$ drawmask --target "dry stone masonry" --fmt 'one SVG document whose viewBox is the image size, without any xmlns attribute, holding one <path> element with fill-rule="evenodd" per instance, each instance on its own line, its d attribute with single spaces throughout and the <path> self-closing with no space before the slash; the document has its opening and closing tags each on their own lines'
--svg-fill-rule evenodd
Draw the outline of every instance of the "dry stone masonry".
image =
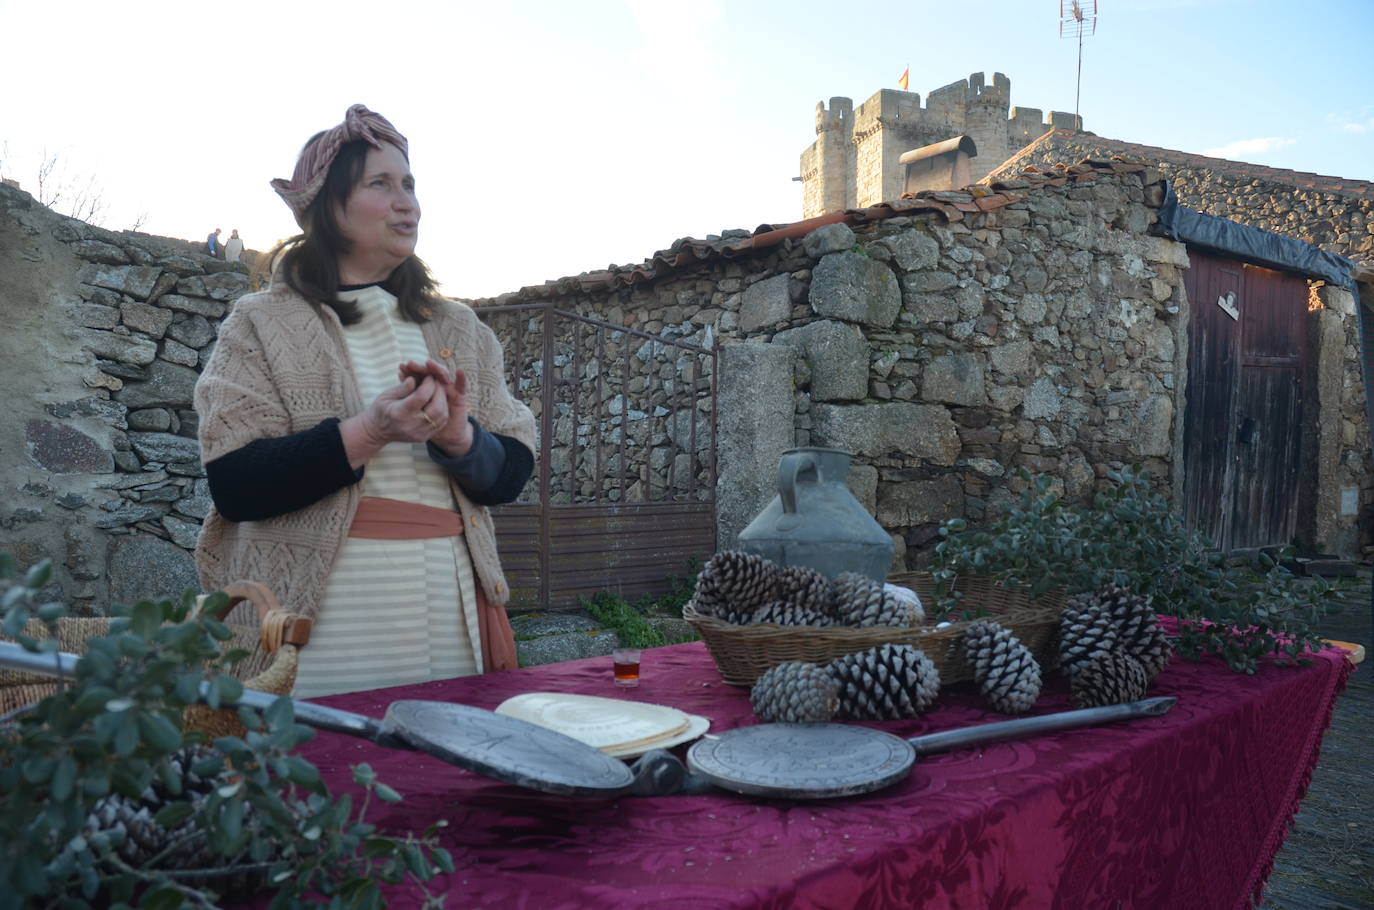
<svg viewBox="0 0 1374 910">
<path fill-rule="evenodd" d="M 1110 470 L 1140 462 L 1167 489 L 1181 490 L 1181 430 L 1189 306 L 1182 284 L 1189 259 L 1185 246 L 1151 233 L 1164 192 L 1161 170 L 1140 164 L 1099 161 L 1048 174 L 1029 174 L 958 192 L 937 192 L 832 218 L 743 239 L 738 231 L 703 241 L 682 241 L 647 262 L 527 288 L 489 303 L 554 302 L 561 308 L 642 329 L 658 328 L 688 313 L 720 342 L 718 545 L 724 548 L 775 492 L 777 456 L 790 445 L 831 445 L 856 453 L 851 485 L 895 539 L 898 568 L 914 568 L 935 539 L 938 522 L 958 515 L 977 522 L 1003 507 L 1018 490 L 1017 468 L 1048 474 L 1070 499 L 1090 496 Z M 1359 434 L 1350 434 L 1350 474 L 1363 490 L 1370 486 Z M 778 371 L 791 368 L 790 388 L 774 382 Z M 1339 356 L 1356 364 L 1354 353 L 1338 346 Z M 1334 527 L 1309 532 L 1333 537 Z"/>
<path fill-rule="evenodd" d="M 7 485 L 0 513 L 0 544 L 28 564 L 41 555 L 53 557 L 62 593 L 79 608 L 177 592 L 197 585 L 190 553 L 211 503 L 196 439 L 197 417 L 191 405 L 194 383 L 213 346 L 219 322 L 249 285 L 248 265 L 218 261 L 201 253 L 197 244 L 129 232 L 113 233 L 53 213 L 16 188 L 0 187 L 0 233 L 8 242 L 0 246 L 0 296 L 12 333 L 2 367 L 13 419 L 3 422 L 0 466 Z"/>
<path fill-rule="evenodd" d="M 794 445 L 831 445 L 855 453 L 850 485 L 895 541 L 894 569 L 918 568 L 945 518 L 985 519 L 1007 504 L 1019 489 L 1018 468 L 1049 475 L 1070 500 L 1090 496 L 1112 469 L 1141 462 L 1164 488 L 1179 493 L 1189 309 L 1182 278 L 1190 263 L 1185 246 L 1152 233 L 1164 192 L 1163 171 L 1145 164 L 1099 160 L 1042 173 L 1002 176 L 960 192 L 934 192 L 806 222 L 680 241 L 641 264 L 570 277 L 477 303 L 503 340 L 514 387 L 552 434 L 551 481 L 555 502 L 631 501 L 689 497 L 709 480 L 710 424 L 716 422 L 718 546 L 724 549 L 774 494 L 779 455 Z M 189 552 L 209 501 L 196 450 L 191 390 L 223 317 L 249 283 L 245 269 L 201 256 L 191 243 L 103 231 L 55 215 L 15 189 L 0 188 L 0 295 L 9 331 L 0 336 L 0 364 L 11 399 L 11 418 L 0 424 L 0 545 L 30 563 L 39 553 L 56 557 L 61 594 L 88 607 L 195 585 Z M 1368 501 L 1371 483 L 1354 333 L 1355 302 L 1348 293 L 1317 286 L 1313 336 L 1317 359 L 1343 378 L 1318 392 L 1325 402 L 1339 396 L 1341 421 L 1321 424 L 1323 446 L 1339 445 L 1342 456 L 1320 467 L 1319 491 L 1354 483 Z M 1317 547 L 1353 534 L 1357 520 L 1320 501 L 1303 531 Z M 551 376 L 543 376 L 543 321 L 551 304 L 572 315 L 555 317 Z M 598 435 L 605 443 L 599 467 L 586 453 Z M 709 356 L 667 342 L 720 352 L 714 374 Z M 555 383 L 545 413 L 545 379 Z"/>
</svg>

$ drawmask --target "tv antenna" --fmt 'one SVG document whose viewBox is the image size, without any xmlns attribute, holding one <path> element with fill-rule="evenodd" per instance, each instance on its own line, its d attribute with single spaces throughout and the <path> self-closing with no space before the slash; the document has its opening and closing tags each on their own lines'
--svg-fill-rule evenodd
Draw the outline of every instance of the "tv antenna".
<svg viewBox="0 0 1374 910">
<path fill-rule="evenodd" d="M 1081 94 L 1081 79 L 1083 38 L 1095 34 L 1098 13 L 1097 8 L 1097 0 L 1060 0 L 1060 16 L 1059 33 L 1061 38 L 1076 37 L 1078 45 L 1077 78 L 1075 102 L 1075 128 L 1081 131 L 1081 120 L 1079 116 L 1079 106 Z"/>
</svg>

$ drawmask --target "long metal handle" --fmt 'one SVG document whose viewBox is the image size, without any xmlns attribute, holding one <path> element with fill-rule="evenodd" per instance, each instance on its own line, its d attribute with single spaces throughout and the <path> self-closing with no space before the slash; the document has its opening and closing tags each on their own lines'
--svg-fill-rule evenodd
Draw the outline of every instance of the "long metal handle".
<svg viewBox="0 0 1374 910">
<path fill-rule="evenodd" d="M 1150 716 L 1159 716 L 1168 712 L 1178 700 L 1173 697 L 1157 697 L 1129 703 L 1064 712 L 981 725 L 920 736 L 908 740 L 920 754 L 934 754 L 986 743 L 1002 741 L 1061 730 Z"/>
<path fill-rule="evenodd" d="M 374 718 L 294 699 L 295 720 L 316 728 L 366 739 L 396 748 L 399 740 L 385 732 L 382 724 Z M 0 667 L 53 676 L 74 676 L 79 656 L 71 653 L 59 652 L 41 654 L 28 651 L 18 644 L 0 642 Z M 220 703 L 228 707 L 244 705 L 265 711 L 279 696 L 245 688 L 237 701 Z M 206 698 L 209 687 L 208 682 L 201 682 L 201 697 Z"/>
</svg>

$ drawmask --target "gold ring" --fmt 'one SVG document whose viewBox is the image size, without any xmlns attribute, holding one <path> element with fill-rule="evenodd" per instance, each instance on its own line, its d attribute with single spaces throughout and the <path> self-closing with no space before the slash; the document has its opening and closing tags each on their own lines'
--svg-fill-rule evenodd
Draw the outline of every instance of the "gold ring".
<svg viewBox="0 0 1374 910">
<path fill-rule="evenodd" d="M 424 419 L 430 426 L 432 428 L 437 430 L 439 427 L 427 413 L 428 412 L 421 411 L 420 414 Z"/>
</svg>

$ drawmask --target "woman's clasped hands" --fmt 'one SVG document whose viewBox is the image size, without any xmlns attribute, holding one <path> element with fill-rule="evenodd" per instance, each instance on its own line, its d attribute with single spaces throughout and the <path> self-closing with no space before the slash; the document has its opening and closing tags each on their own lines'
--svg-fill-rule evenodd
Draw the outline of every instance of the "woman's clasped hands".
<svg viewBox="0 0 1374 910">
<path fill-rule="evenodd" d="M 451 374 L 445 366 L 431 359 L 425 362 L 409 361 L 398 367 L 398 384 L 382 392 L 363 413 L 367 435 L 380 444 L 391 442 L 432 442 L 446 454 L 455 457 L 466 455 L 473 443 L 472 427 L 469 423 L 465 373 L 459 368 Z"/>
</svg>

